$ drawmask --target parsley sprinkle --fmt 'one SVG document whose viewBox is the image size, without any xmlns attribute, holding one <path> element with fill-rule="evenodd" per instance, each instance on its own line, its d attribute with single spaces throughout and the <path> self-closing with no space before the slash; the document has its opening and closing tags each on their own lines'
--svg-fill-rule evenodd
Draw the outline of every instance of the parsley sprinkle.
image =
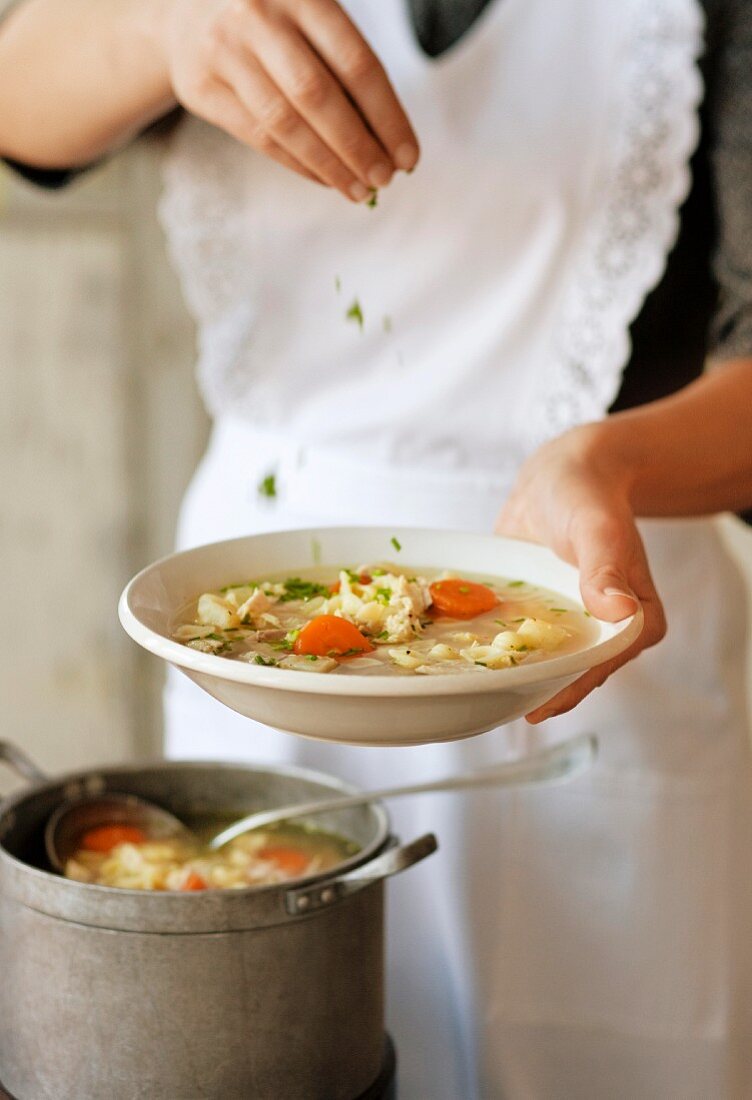
<svg viewBox="0 0 752 1100">
<path fill-rule="evenodd" d="M 306 660 L 314 662 L 318 660 L 318 656 L 313 654 L 309 654 L 305 656 Z"/>
<path fill-rule="evenodd" d="M 471 591 L 470 590 L 468 586 L 464 586 L 460 585 L 458 591 L 462 594 L 467 594 Z"/>
<path fill-rule="evenodd" d="M 380 568 L 372 569 L 372 576 L 377 577 L 386 575 L 386 571 Z"/>
<path fill-rule="evenodd" d="M 559 614 L 567 613 L 568 609 L 562 608 L 553 607 L 549 609 L 550 611 Z"/>
<path fill-rule="evenodd" d="M 390 635 L 388 630 L 384 630 L 377 635 L 376 636 L 376 640 L 383 641 L 389 640 Z"/>
<path fill-rule="evenodd" d="M 394 548 L 398 552 L 402 550 L 402 546 L 398 539 L 394 535 L 390 540 L 391 544 Z"/>
<path fill-rule="evenodd" d="M 386 605 L 390 602 L 392 594 L 391 589 L 381 587 L 376 589 L 376 598 L 379 603 Z"/>
<path fill-rule="evenodd" d="M 254 658 L 254 663 L 261 666 L 268 667 L 277 667 L 277 661 L 272 658 L 266 658 L 260 654 L 256 654 Z"/>
<path fill-rule="evenodd" d="M 362 332 L 364 328 L 364 317 L 360 303 L 356 298 L 346 312 L 345 316 L 347 320 L 355 321 Z"/>
<path fill-rule="evenodd" d="M 522 580 L 515 580 L 507 583 L 507 587 L 519 587 L 525 585 L 526 582 Z"/>
<path fill-rule="evenodd" d="M 302 600 L 307 601 L 317 596 L 323 596 L 328 598 L 331 594 L 330 590 L 327 586 L 315 582 L 305 581 L 298 577 L 293 577 L 287 579 L 284 583 L 285 593 L 280 598 L 280 603 L 289 602 L 295 600 Z"/>
<path fill-rule="evenodd" d="M 507 627 L 507 623 L 505 621 L 498 619 L 493 620 L 494 623 L 503 627 Z"/>
<path fill-rule="evenodd" d="M 587 617 L 592 617 L 590 612 L 586 610 L 585 609 L 584 614 Z"/>
<path fill-rule="evenodd" d="M 525 621 L 525 617 L 522 617 L 511 620 L 514 623 L 520 623 Z"/>
<path fill-rule="evenodd" d="M 276 498 L 277 494 L 276 477 L 274 473 L 270 473 L 264 477 L 258 486 L 258 494 L 270 499 Z"/>
<path fill-rule="evenodd" d="M 369 208 L 376 208 L 378 204 L 378 189 L 371 186 L 370 191 L 370 196 L 366 203 Z"/>
</svg>

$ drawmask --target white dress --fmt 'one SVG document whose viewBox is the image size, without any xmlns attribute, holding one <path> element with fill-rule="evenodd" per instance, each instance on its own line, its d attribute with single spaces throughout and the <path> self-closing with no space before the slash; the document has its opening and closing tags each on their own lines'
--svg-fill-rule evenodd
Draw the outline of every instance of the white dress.
<svg viewBox="0 0 752 1100">
<path fill-rule="evenodd" d="M 183 125 L 170 152 L 162 214 L 200 334 L 199 381 L 217 422 L 211 444 L 183 503 L 180 546 L 267 529 L 343 522 L 409 524 L 489 530 L 523 460 L 546 438 L 607 412 L 629 354 L 628 326 L 662 272 L 689 184 L 688 160 L 696 141 L 702 21 L 695 0 L 497 0 L 458 44 L 436 61 L 422 56 L 401 0 L 354 0 L 346 5 L 386 63 L 421 137 L 424 157 L 416 174 L 396 179 L 375 210 L 349 206 L 192 119 Z M 744 592 L 710 521 L 645 522 L 642 530 L 671 625 L 668 639 L 625 669 L 571 714 L 534 729 L 523 722 L 468 741 L 413 749 L 346 748 L 309 742 L 256 725 L 226 710 L 176 673 L 167 689 L 167 744 L 173 756 L 301 761 L 367 786 L 459 772 L 586 729 L 599 733 L 603 749 L 596 769 L 569 785 L 533 791 L 431 796 L 393 805 L 395 824 L 405 839 L 431 827 L 440 835 L 441 853 L 389 886 L 389 1024 L 400 1054 L 400 1100 L 711 1100 L 752 1096 L 748 741 L 743 704 Z M 263 499 L 257 485 L 273 471 L 279 496 Z M 356 300 L 362 308 L 364 328 L 344 315 Z"/>
</svg>

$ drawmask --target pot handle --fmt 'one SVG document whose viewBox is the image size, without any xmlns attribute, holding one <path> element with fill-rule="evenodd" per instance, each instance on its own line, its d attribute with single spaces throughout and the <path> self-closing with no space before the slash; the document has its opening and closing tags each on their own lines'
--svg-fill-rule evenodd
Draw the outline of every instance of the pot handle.
<svg viewBox="0 0 752 1100">
<path fill-rule="evenodd" d="M 25 778 L 32 783 L 46 782 L 47 777 L 28 756 L 12 743 L 0 739 L 0 763 L 4 763 L 21 778 Z"/>
<path fill-rule="evenodd" d="M 285 901 L 287 913 L 296 916 L 325 907 L 370 885 L 407 869 L 435 852 L 439 846 L 434 833 L 428 833 L 403 846 L 393 846 L 371 861 L 343 875 L 309 886 L 287 892 Z"/>
</svg>

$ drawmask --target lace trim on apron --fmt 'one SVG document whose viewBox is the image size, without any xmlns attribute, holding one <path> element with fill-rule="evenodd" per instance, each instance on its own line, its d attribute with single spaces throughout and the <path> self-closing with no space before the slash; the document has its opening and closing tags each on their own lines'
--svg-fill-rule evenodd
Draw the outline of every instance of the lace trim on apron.
<svg viewBox="0 0 752 1100">
<path fill-rule="evenodd" d="M 563 303 L 548 370 L 541 373 L 545 397 L 531 409 L 530 425 L 536 445 L 584 422 L 603 417 L 617 395 L 630 350 L 629 328 L 649 291 L 658 283 L 678 233 L 680 208 L 691 187 L 689 161 L 699 139 L 698 109 L 704 91 L 697 61 L 703 49 L 704 16 L 696 0 L 645 0 L 639 12 L 634 43 L 624 57 L 628 68 L 622 132 L 616 145 L 611 176 L 602 189 L 604 202 L 591 221 L 581 259 Z"/>
</svg>

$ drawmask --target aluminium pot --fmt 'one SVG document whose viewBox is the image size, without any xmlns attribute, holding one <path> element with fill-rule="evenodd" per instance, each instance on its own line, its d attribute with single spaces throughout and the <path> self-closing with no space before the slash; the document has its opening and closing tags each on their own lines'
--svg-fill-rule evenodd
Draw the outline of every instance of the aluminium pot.
<svg viewBox="0 0 752 1100">
<path fill-rule="evenodd" d="M 0 741 L 0 758 L 32 785 L 0 804 L 0 1083 L 18 1100 L 354 1100 L 367 1092 L 379 1076 L 384 1057 L 384 879 L 432 853 L 437 845 L 431 833 L 402 848 L 390 835 L 388 815 L 378 803 L 319 816 L 317 824 L 358 843 L 360 852 L 324 874 L 273 886 L 189 894 L 121 890 L 72 882 L 51 872 L 44 853 L 43 831 L 50 814 L 65 800 L 107 790 L 133 793 L 154 800 L 180 817 L 204 813 L 238 813 L 353 790 L 328 775 L 297 768 L 183 762 L 111 767 L 48 780 L 17 748 Z"/>
</svg>

